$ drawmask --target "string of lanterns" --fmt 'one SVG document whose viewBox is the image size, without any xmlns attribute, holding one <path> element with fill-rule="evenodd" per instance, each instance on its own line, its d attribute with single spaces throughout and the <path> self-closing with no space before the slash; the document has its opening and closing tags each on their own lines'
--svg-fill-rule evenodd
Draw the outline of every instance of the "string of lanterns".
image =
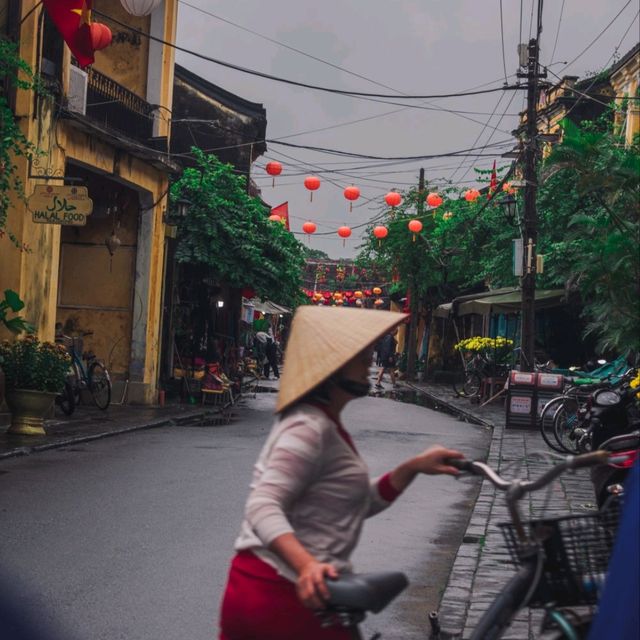
<svg viewBox="0 0 640 640">
<path fill-rule="evenodd" d="M 383 292 L 381 287 L 376 286 L 371 289 L 362 290 L 332 291 L 321 291 L 305 289 L 302 290 L 307 297 L 310 304 L 329 306 L 342 306 L 365 307 L 373 306 L 378 308 L 384 305 L 386 301 L 382 298 Z"/>
<path fill-rule="evenodd" d="M 429 192 L 425 198 L 426 204 L 431 208 L 434 218 L 438 209 L 444 203 L 444 199 L 438 192 Z M 344 197 L 349 203 L 349 212 L 353 211 L 353 203 L 362 195 L 358 186 L 350 185 L 343 190 Z M 310 193 L 310 202 L 313 202 L 313 192 L 318 190 L 322 184 L 320 178 L 314 175 L 310 175 L 304 178 L 304 186 Z M 393 211 L 402 204 L 402 195 L 395 191 L 390 191 L 384 197 L 384 201 Z M 266 164 L 265 169 L 268 175 L 273 176 L 272 186 L 275 187 L 275 178 L 283 172 L 283 165 L 277 161 L 271 161 Z M 415 243 L 417 235 L 423 230 L 423 223 L 417 219 L 412 219 L 408 221 L 407 227 L 412 234 L 412 239 Z M 378 246 L 381 246 L 382 240 L 388 236 L 389 230 L 385 225 L 376 225 L 371 232 L 378 241 Z M 337 234 L 343 241 L 343 247 L 352 233 L 352 228 L 345 224 L 337 229 Z M 463 198 L 470 203 L 474 203 L 481 195 L 479 190 L 472 188 L 464 191 Z M 317 231 L 317 225 L 311 221 L 307 221 L 302 224 L 302 229 L 310 243 L 310 236 Z M 514 191 L 509 183 L 504 183 L 503 190 L 511 195 Z M 281 222 L 281 217 L 275 213 L 268 217 L 270 221 Z M 450 220 L 454 214 L 449 211 L 442 214 L 443 220 Z"/>
</svg>

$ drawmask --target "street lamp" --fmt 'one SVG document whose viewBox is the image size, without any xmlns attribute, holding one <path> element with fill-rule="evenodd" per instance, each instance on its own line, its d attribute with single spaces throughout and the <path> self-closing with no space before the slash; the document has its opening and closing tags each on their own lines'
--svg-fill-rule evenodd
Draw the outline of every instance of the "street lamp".
<svg viewBox="0 0 640 640">
<path fill-rule="evenodd" d="M 185 220 L 188 214 L 189 209 L 192 203 L 187 198 L 181 197 L 172 205 L 169 215 L 162 216 L 165 224 L 174 225 L 178 224 L 180 222 Z"/>
<path fill-rule="evenodd" d="M 500 204 L 504 209 L 505 216 L 508 223 L 513 225 L 516 218 L 517 210 L 517 203 L 516 199 L 513 195 L 509 194 L 500 200 Z"/>
</svg>

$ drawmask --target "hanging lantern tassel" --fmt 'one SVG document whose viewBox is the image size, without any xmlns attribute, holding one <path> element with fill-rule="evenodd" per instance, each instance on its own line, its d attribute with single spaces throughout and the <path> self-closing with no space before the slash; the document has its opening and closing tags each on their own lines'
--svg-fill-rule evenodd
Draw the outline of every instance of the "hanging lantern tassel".
<svg viewBox="0 0 640 640">
<path fill-rule="evenodd" d="M 349 212 L 352 212 L 353 205 L 353 201 L 357 200 L 360 195 L 360 191 L 358 187 L 352 186 L 346 187 L 343 193 L 345 198 L 350 201 Z"/>
<path fill-rule="evenodd" d="M 423 226 L 420 221 L 416 219 L 409 220 L 408 227 L 412 233 L 414 237 L 412 239 L 414 243 L 416 239 L 416 235 L 422 230 Z"/>
<path fill-rule="evenodd" d="M 339 228 L 337 232 L 339 236 L 343 239 L 343 246 L 345 246 L 346 242 L 346 238 L 348 238 L 351 234 L 352 232 L 349 226 L 343 226 Z"/>
<path fill-rule="evenodd" d="M 319 189 L 321 182 L 319 178 L 315 176 L 307 176 L 304 181 L 304 185 L 310 192 L 310 203 L 313 199 L 313 191 Z"/>
</svg>

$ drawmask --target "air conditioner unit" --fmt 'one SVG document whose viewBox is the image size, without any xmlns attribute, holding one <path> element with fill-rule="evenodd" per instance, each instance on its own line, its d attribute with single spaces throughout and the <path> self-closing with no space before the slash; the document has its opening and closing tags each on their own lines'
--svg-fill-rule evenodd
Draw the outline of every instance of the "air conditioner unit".
<svg viewBox="0 0 640 640">
<path fill-rule="evenodd" d="M 74 112 L 86 115 L 87 95 L 88 73 L 73 65 L 70 68 L 69 87 L 67 96 L 68 110 Z"/>
</svg>

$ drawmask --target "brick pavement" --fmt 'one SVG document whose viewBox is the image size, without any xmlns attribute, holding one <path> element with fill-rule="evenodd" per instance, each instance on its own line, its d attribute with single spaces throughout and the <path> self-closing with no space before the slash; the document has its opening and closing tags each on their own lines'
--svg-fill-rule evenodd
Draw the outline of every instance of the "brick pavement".
<svg viewBox="0 0 640 640">
<path fill-rule="evenodd" d="M 479 495 L 441 600 L 440 619 L 445 637 L 460 640 L 468 639 L 474 627 L 500 590 L 516 571 L 510 562 L 502 533 L 496 524 L 509 520 L 503 493 L 499 492 L 487 481 L 483 481 Z M 530 456 L 535 452 L 549 452 L 537 430 L 505 429 L 504 407 L 499 401 L 483 407 L 470 404 L 469 399 L 457 398 L 447 385 L 418 384 L 412 385 L 434 402 L 447 405 L 447 411 L 460 412 L 463 417 L 493 426 L 493 435 L 487 462 L 508 477 L 538 477 L 548 468 L 549 461 Z M 532 494 L 521 505 L 523 516 L 537 517 L 542 514 L 587 513 L 596 508 L 588 470 L 581 470 L 571 474 L 563 475 L 545 490 Z M 524 609 L 504 635 L 504 640 L 531 640 L 544 638 L 540 631 L 542 612 Z"/>
</svg>

